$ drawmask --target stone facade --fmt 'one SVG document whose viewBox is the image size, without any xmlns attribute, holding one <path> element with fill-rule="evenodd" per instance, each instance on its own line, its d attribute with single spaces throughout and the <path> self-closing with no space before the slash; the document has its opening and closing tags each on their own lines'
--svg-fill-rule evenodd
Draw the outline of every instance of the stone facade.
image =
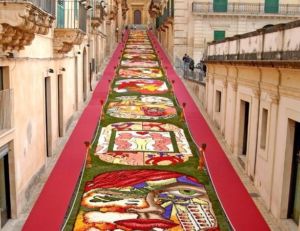
<svg viewBox="0 0 300 231">
<path fill-rule="evenodd" d="M 293 179 L 292 166 L 295 166 L 296 144 L 296 131 L 297 123 L 300 123 L 300 68 L 297 58 L 298 49 L 300 44 L 298 38 L 300 34 L 300 20 L 291 23 L 279 25 L 260 30 L 208 44 L 207 65 L 208 69 L 206 83 L 206 94 L 204 104 L 207 112 L 214 124 L 219 130 L 232 153 L 239 161 L 247 174 L 253 181 L 268 209 L 277 219 L 291 219 L 287 221 L 294 227 L 296 222 L 292 222 L 291 211 L 289 207 L 291 203 L 291 196 L 294 190 L 292 184 Z"/>
<path fill-rule="evenodd" d="M 61 16 L 57 10 L 56 22 L 54 9 L 58 8 L 59 1 L 40 1 L 42 5 L 35 5 L 28 1 L 0 1 L 0 112 L 0 160 L 8 156 L 8 165 L 4 170 L 9 182 L 9 202 L 11 210 L 8 218 L 16 218 L 24 208 L 30 194 L 30 190 L 35 190 L 32 186 L 47 164 L 47 160 L 53 153 L 60 138 L 64 135 L 72 121 L 73 115 L 87 99 L 88 95 L 92 93 L 92 82 L 96 82 L 100 77 L 100 67 L 103 63 L 105 58 L 112 52 L 117 40 L 116 27 L 124 23 L 122 2 L 111 0 L 106 3 L 92 0 L 88 1 L 65 1 L 63 14 L 65 19 L 59 22 Z M 4 184 L 1 177 L 0 184 Z"/>
<path fill-rule="evenodd" d="M 160 40 L 176 67 L 180 66 L 182 57 L 186 53 L 195 60 L 196 63 L 203 58 L 206 47 L 206 43 L 214 40 L 214 31 L 220 31 L 225 33 L 225 38 L 255 30 L 264 26 L 272 24 L 283 23 L 289 22 L 298 19 L 300 14 L 299 7 L 294 4 L 299 4 L 299 1 L 293 0 L 281 0 L 278 9 L 278 13 L 264 13 L 264 0 L 246 0 L 240 1 L 228 0 L 227 10 L 223 12 L 218 12 L 218 9 L 214 9 L 213 1 L 203 0 L 195 0 L 153 1 L 151 2 L 159 2 L 156 7 L 151 7 L 155 13 L 152 17 L 158 17 L 163 14 L 165 8 L 168 7 L 168 2 L 174 4 L 174 9 L 173 24 L 169 24 L 163 23 L 164 26 L 158 28 L 157 34 Z"/>
</svg>

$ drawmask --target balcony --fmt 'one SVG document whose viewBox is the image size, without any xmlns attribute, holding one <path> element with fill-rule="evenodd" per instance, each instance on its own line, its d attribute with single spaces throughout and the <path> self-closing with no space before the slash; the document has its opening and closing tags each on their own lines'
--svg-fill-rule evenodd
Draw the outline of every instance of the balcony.
<svg viewBox="0 0 300 231">
<path fill-rule="evenodd" d="M 149 13 L 152 18 L 158 17 L 160 13 L 161 1 L 162 0 L 152 0 L 149 7 Z"/>
<path fill-rule="evenodd" d="M 126 18 L 126 14 L 129 9 L 127 4 L 127 0 L 122 0 L 121 3 L 122 12 L 122 16 L 125 21 Z"/>
<path fill-rule="evenodd" d="M 220 41 L 215 41 L 208 44 L 206 61 L 224 62 L 253 63 L 258 62 L 271 65 L 275 63 L 278 64 L 287 63 L 299 66 L 300 53 L 299 49 L 300 45 L 300 41 L 297 35 L 300 34 L 300 19 L 289 23 L 277 25 L 265 28 L 259 29 L 255 31 L 227 38 Z"/>
<path fill-rule="evenodd" d="M 13 125 L 13 109 L 12 111 L 13 106 L 12 101 L 13 103 L 13 92 L 11 89 L 8 89 L 0 91 L 0 134 L 10 129 L 12 129 Z"/>
<path fill-rule="evenodd" d="M 225 14 L 248 15 L 259 15 L 263 16 L 269 15 L 292 16 L 296 16 L 300 14 L 300 4 L 286 4 L 270 5 L 266 5 L 262 3 L 244 3 L 240 2 L 234 3 L 229 3 L 226 5 L 222 4 L 222 5 L 215 4 L 211 2 L 192 2 L 192 13 L 208 14 L 206 13 L 214 14 Z"/>
<path fill-rule="evenodd" d="M 173 0 L 169 0 L 167 3 L 167 4 L 163 11 L 163 14 L 156 18 L 156 28 L 160 31 L 165 31 L 169 26 L 169 24 L 173 24 L 174 18 L 174 2 Z"/>
<path fill-rule="evenodd" d="M 44 0 L 34 1 L 29 1 L 7 0 L 4 1 L 0 0 L 0 28 L 1 26 L 0 35 L 0 53 L 4 53 L 23 50 L 26 46 L 30 45 L 34 38 L 36 34 L 40 34 L 44 35 L 48 34 L 49 30 L 52 26 L 54 20 L 55 12 L 54 7 L 55 1 Z"/>
<path fill-rule="evenodd" d="M 60 0 L 57 4 L 57 26 L 54 31 L 54 52 L 58 54 L 63 54 L 68 53 L 72 49 L 74 45 L 80 45 L 82 42 L 86 33 L 87 12 L 86 11 L 85 5 L 80 4 L 77 0 L 68 1 L 64 1 Z"/>
<path fill-rule="evenodd" d="M 92 12 L 91 19 L 91 24 L 93 28 L 96 28 L 100 26 L 104 20 L 107 15 L 106 10 L 106 6 L 104 5 L 104 1 L 100 1 L 102 2 L 96 2 L 96 4 Z"/>
</svg>

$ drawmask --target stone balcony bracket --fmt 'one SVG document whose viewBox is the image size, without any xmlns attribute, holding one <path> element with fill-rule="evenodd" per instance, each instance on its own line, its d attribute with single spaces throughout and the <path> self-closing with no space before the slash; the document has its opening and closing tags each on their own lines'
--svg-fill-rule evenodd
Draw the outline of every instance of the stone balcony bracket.
<svg viewBox="0 0 300 231">
<path fill-rule="evenodd" d="M 0 52 L 4 52 L 19 51 L 30 45 L 36 34 L 40 34 L 44 35 L 48 34 L 49 30 L 52 26 L 54 19 L 52 15 L 47 13 L 29 2 L 2 2 L 0 5 Z"/>
<path fill-rule="evenodd" d="M 116 19 L 117 15 L 117 10 L 111 10 L 108 15 L 108 19 L 111 20 L 112 20 Z"/>
<path fill-rule="evenodd" d="M 166 21 L 167 24 L 173 24 L 174 22 L 174 18 L 172 17 L 168 17 Z"/>
<path fill-rule="evenodd" d="M 92 17 L 91 20 L 91 24 L 94 29 L 100 26 L 104 21 L 105 20 L 105 16 L 109 15 L 106 13 L 108 12 L 106 12 L 104 7 L 100 4 L 98 5 L 96 5 L 96 16 Z"/>
<path fill-rule="evenodd" d="M 56 53 L 63 54 L 68 53 L 72 49 L 74 45 L 79 45 L 82 43 L 85 36 L 85 34 L 82 30 L 78 29 L 57 28 L 56 28 L 54 30 L 54 52 Z"/>
<path fill-rule="evenodd" d="M 92 17 L 91 20 L 91 25 L 94 29 L 98 27 L 102 24 L 103 20 L 99 17 Z"/>
</svg>

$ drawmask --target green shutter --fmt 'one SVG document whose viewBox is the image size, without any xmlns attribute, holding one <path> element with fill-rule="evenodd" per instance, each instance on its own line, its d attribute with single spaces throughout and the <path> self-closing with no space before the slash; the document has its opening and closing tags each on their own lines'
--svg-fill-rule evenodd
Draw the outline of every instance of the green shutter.
<svg viewBox="0 0 300 231">
<path fill-rule="evenodd" d="M 214 31 L 214 40 L 217 41 L 221 40 L 225 38 L 225 31 Z"/>
<path fill-rule="evenodd" d="M 265 5 L 264 9 L 265 13 L 278 13 L 279 9 L 279 0 L 265 0 Z"/>
<path fill-rule="evenodd" d="M 213 0 L 213 8 L 214 12 L 227 12 L 227 0 Z"/>
<path fill-rule="evenodd" d="M 64 23 L 65 19 L 64 21 L 65 16 L 64 7 L 64 1 L 58 1 L 57 6 L 57 27 L 60 28 L 64 28 Z"/>
<path fill-rule="evenodd" d="M 76 0 L 74 0 L 74 13 L 75 19 L 77 19 L 79 18 L 78 15 L 79 17 L 78 12 L 78 1 Z M 92 15 L 94 12 L 95 11 L 92 11 Z M 93 14 L 92 16 L 94 16 Z M 93 1 L 92 2 L 93 4 Z"/>
</svg>

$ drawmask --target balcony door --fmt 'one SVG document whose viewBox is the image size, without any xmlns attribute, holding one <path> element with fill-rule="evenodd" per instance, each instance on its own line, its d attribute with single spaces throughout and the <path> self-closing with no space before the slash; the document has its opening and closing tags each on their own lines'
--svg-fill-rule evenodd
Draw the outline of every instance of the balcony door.
<svg viewBox="0 0 300 231">
<path fill-rule="evenodd" d="M 141 11 L 139 10 L 135 10 L 134 13 L 134 24 L 141 24 Z"/>
<path fill-rule="evenodd" d="M 57 27 L 60 28 L 64 28 L 65 16 L 65 7 L 64 3 L 65 4 L 63 0 L 58 0 L 57 5 Z"/>
<path fill-rule="evenodd" d="M 9 171 L 8 152 L 9 150 L 8 145 L 3 145 L 5 146 L 0 147 L 0 223 L 1 225 L 0 230 L 7 222 L 11 217 L 11 211 L 10 196 Z"/>
<path fill-rule="evenodd" d="M 265 7 L 264 9 L 265 13 L 278 13 L 279 9 L 279 0 L 265 0 Z"/>
<path fill-rule="evenodd" d="M 227 7 L 228 1 L 226 0 L 213 0 L 213 11 L 216 12 L 227 12 Z"/>
</svg>

